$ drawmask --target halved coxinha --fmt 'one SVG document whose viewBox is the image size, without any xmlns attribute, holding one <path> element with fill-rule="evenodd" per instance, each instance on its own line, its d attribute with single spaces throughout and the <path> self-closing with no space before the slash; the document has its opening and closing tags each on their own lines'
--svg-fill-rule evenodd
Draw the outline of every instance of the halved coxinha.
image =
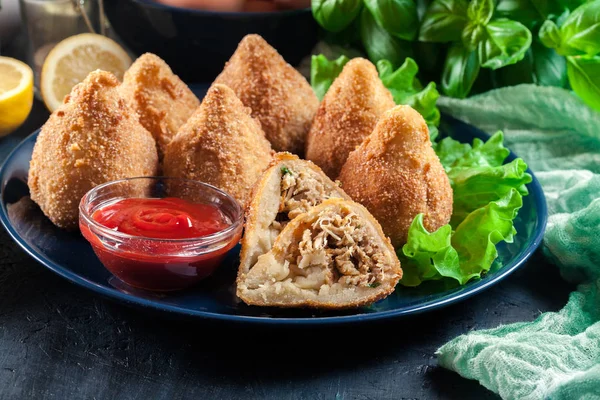
<svg viewBox="0 0 600 400">
<path fill-rule="evenodd" d="M 364 207 L 350 199 L 338 185 L 332 181 L 314 164 L 287 153 L 279 153 L 255 188 L 253 197 L 247 212 L 246 229 L 242 244 L 241 259 L 237 282 L 237 295 L 248 304 L 266 306 L 289 307 L 309 307 L 335 309 L 355 307 L 371 303 L 386 296 L 392 292 L 402 274 L 399 261 L 389 240 L 384 234 L 380 225 Z"/>
</svg>

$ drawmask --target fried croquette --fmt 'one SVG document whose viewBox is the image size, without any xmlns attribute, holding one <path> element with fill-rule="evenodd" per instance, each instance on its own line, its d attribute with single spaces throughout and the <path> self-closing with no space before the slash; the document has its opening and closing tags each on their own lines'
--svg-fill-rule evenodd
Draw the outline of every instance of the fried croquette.
<svg viewBox="0 0 600 400">
<path fill-rule="evenodd" d="M 119 89 L 122 96 L 138 114 L 140 122 L 147 130 L 151 132 L 157 143 L 159 155 L 162 159 L 167 146 L 179 129 L 189 118 L 200 104 L 199 100 L 183 81 L 173 73 L 170 67 L 159 57 L 149 52 L 139 57 L 126 72 L 122 84 Z"/>
<path fill-rule="evenodd" d="M 117 89 L 119 82 L 115 76 L 108 72 L 96 71 L 89 74 L 83 82 L 74 87 L 61 106 L 54 112 L 43 126 L 34 146 L 28 178 L 28 183 L 32 200 L 36 202 L 48 218 L 59 227 L 72 230 L 78 227 L 78 208 L 80 200 L 87 191 L 98 185 L 109 181 L 130 177 L 155 175 L 158 167 L 158 159 L 155 142 L 152 136 L 139 122 L 131 108 L 120 96 Z"/>
<path fill-rule="evenodd" d="M 375 66 L 369 61 L 363 58 L 354 58 L 345 65 L 341 73 L 334 81 L 320 104 L 307 138 L 306 149 L 306 158 L 319 165 L 331 179 L 336 179 L 350 152 L 356 148 L 373 130 L 380 116 L 386 111 L 396 106 L 389 90 L 382 84 Z"/>
<path fill-rule="evenodd" d="M 419 113 L 409 106 L 400 105 L 393 108 L 382 115 L 373 132 L 357 149 L 351 152 L 341 171 L 339 178 L 346 193 L 366 207 L 378 220 L 396 248 L 406 243 L 408 230 L 415 216 L 423 212 L 425 227 L 430 231 L 434 231 L 449 222 L 452 213 L 453 195 L 449 180 L 441 164 L 430 143 L 428 128 L 424 119 Z"/>
<path fill-rule="evenodd" d="M 295 69 L 285 61 L 281 55 L 260 36 L 255 34 L 250 34 L 243 38 L 222 72 L 214 81 L 229 86 L 246 106 L 251 108 L 253 117 L 259 120 L 267 138 L 275 151 L 286 151 L 302 155 L 304 149 L 306 136 L 309 130 L 319 103 L 318 99 L 306 79 Z"/>
<path fill-rule="evenodd" d="M 246 223 L 244 235 L 241 242 L 240 265 L 240 271 L 248 271 L 256 261 L 258 257 L 271 249 L 273 243 L 280 232 L 289 221 L 329 198 L 340 198 L 351 200 L 349 196 L 333 181 L 328 178 L 319 167 L 310 161 L 301 159 L 297 156 L 286 152 L 276 153 L 268 168 L 253 188 L 252 196 L 246 210 Z"/>
<path fill-rule="evenodd" d="M 257 261 L 248 269 L 240 269 L 237 282 L 237 295 L 247 304 L 263 306 L 292 307 L 309 307 L 329 309 L 341 309 L 358 307 L 381 299 L 393 292 L 402 274 L 400 263 L 389 240 L 384 234 L 380 225 L 366 208 L 355 202 L 339 198 L 330 198 L 293 219 L 285 226 L 268 252 L 258 257 Z"/>
<path fill-rule="evenodd" d="M 163 167 L 166 175 L 191 179 L 208 183 L 221 189 L 235 197 L 241 205 L 245 205 L 253 186 L 270 163 L 272 156 L 272 151 L 269 143 L 265 138 L 258 122 L 250 116 L 250 110 L 244 106 L 229 87 L 215 83 L 208 91 L 201 105 L 187 122 L 183 125 L 178 133 L 168 146 L 165 155 Z"/>
</svg>

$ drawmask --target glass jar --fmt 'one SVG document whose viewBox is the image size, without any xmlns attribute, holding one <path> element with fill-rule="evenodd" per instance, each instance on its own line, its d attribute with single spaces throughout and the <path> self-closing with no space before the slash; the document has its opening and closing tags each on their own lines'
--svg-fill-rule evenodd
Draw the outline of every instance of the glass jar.
<svg viewBox="0 0 600 400">
<path fill-rule="evenodd" d="M 82 33 L 104 33 L 106 28 L 103 10 L 103 0 L 20 0 L 22 18 L 28 35 L 29 47 L 27 54 L 27 61 L 34 71 L 34 83 L 36 90 L 36 94 L 39 98 L 39 79 L 44 60 L 50 51 L 57 43 L 70 36 Z"/>
</svg>

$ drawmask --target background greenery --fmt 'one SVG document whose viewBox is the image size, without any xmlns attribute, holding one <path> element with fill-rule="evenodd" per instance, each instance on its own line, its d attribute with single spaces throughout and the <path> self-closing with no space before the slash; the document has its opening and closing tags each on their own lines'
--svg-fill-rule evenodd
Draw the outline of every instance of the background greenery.
<svg viewBox="0 0 600 400">
<path fill-rule="evenodd" d="M 388 74 L 403 66 L 409 58 L 417 63 L 416 87 L 422 87 L 421 82 L 435 82 L 435 88 L 448 97 L 462 98 L 496 88 L 526 83 L 571 89 L 591 107 L 600 110 L 600 0 L 373 0 L 312 0 L 313 16 L 323 29 L 323 39 L 333 50 L 329 57 L 364 55 Z M 345 62 L 337 60 L 338 74 Z M 326 64 L 326 58 L 320 62 L 321 70 Z M 431 126 L 437 125 L 430 119 Z"/>
</svg>

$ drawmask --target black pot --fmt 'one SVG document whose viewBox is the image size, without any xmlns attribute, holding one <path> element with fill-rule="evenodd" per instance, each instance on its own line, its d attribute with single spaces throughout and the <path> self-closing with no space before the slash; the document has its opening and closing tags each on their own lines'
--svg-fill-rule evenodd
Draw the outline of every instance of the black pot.
<svg viewBox="0 0 600 400">
<path fill-rule="evenodd" d="M 246 34 L 253 33 L 259 34 L 279 52 L 289 64 L 296 66 L 311 51 L 317 41 L 318 27 L 312 16 L 310 9 L 270 12 L 216 12 L 178 8 L 159 4 L 149 0 L 105 0 L 105 12 L 115 32 L 131 50 L 139 55 L 145 52 L 155 53 L 166 61 L 177 75 L 187 82 L 211 82 L 222 70 L 226 61 L 231 57 L 239 42 Z"/>
</svg>

